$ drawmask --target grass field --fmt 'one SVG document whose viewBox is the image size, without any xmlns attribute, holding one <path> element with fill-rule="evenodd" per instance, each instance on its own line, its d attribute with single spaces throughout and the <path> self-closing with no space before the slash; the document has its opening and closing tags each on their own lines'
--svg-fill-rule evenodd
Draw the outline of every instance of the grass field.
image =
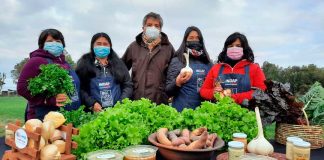
<svg viewBox="0 0 324 160">
<path fill-rule="evenodd" d="M 24 98 L 16 96 L 13 97 L 0 97 L 0 136 L 1 138 L 4 134 L 4 129 L 5 125 L 9 122 L 13 122 L 17 119 L 21 120 L 22 123 L 24 119 L 24 113 L 26 105 L 26 101 Z"/>
</svg>

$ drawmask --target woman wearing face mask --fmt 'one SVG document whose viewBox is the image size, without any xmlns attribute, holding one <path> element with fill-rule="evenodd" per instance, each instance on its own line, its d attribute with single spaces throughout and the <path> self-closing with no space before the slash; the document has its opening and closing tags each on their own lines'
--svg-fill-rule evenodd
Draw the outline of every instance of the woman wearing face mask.
<svg viewBox="0 0 324 160">
<path fill-rule="evenodd" d="M 201 31 L 196 27 L 192 26 L 187 28 L 185 32 L 183 40 L 181 45 L 176 52 L 176 56 L 171 61 L 167 74 L 166 90 L 168 95 L 173 97 L 172 106 L 176 108 L 178 111 L 182 111 L 184 107 L 185 108 L 195 108 L 200 105 L 202 99 L 199 94 L 200 88 L 208 72 L 212 66 L 211 61 L 205 47 L 203 37 Z M 189 53 L 189 66 L 193 72 L 191 73 L 182 73 L 180 72 L 182 68 L 186 67 L 186 60 L 183 53 Z"/>
<path fill-rule="evenodd" d="M 90 46 L 90 52 L 83 55 L 78 62 L 77 65 L 76 71 L 81 80 L 81 96 L 82 102 L 88 107 L 86 108 L 96 112 L 98 112 L 107 107 L 112 107 L 116 102 L 125 98 L 131 97 L 132 93 L 132 83 L 127 69 L 125 65 L 119 58 L 115 52 L 112 48 L 112 43 L 110 37 L 105 33 L 96 33 L 92 38 Z"/>
<path fill-rule="evenodd" d="M 24 66 L 19 77 L 17 85 L 17 90 L 18 94 L 22 96 L 29 101 L 26 110 L 26 120 L 34 118 L 41 119 L 50 111 L 54 111 L 59 110 L 59 107 L 63 107 L 67 110 L 71 110 L 78 109 L 81 103 L 80 98 L 79 92 L 80 88 L 80 84 L 79 79 L 75 72 L 67 62 L 63 53 L 65 45 L 64 37 L 61 32 L 55 29 L 45 29 L 40 35 L 38 41 L 38 49 L 30 53 L 30 58 Z M 73 78 L 73 82 L 75 87 L 75 91 L 72 95 L 59 94 L 55 96 L 47 98 L 46 99 L 47 95 L 40 95 L 32 96 L 30 92 L 27 87 L 28 85 L 28 80 L 35 77 L 40 74 L 40 65 L 53 64 L 51 63 L 60 65 L 63 68 L 69 71 L 70 76 Z M 72 100 L 71 104 L 65 106 L 62 103 L 66 101 L 68 97 Z"/>
<path fill-rule="evenodd" d="M 240 33 L 236 32 L 228 37 L 225 42 L 223 50 L 218 57 L 218 64 L 214 65 L 208 74 L 204 83 L 200 91 L 202 97 L 207 100 L 214 100 L 214 94 L 218 92 L 222 92 L 226 89 L 231 89 L 231 95 L 227 95 L 234 99 L 236 103 L 240 104 L 251 99 L 253 93 L 253 89 L 258 88 L 263 90 L 267 89 L 264 83 L 265 76 L 262 70 L 259 65 L 254 63 L 254 55 L 252 50 L 249 45 L 246 36 Z"/>
</svg>

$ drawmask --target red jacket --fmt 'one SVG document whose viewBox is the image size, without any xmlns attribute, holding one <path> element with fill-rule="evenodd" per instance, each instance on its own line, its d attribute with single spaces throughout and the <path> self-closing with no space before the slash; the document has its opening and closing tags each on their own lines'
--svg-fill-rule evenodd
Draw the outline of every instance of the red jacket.
<svg viewBox="0 0 324 160">
<path fill-rule="evenodd" d="M 259 66 L 258 64 L 253 63 L 246 60 L 243 60 L 239 62 L 232 68 L 229 64 L 223 63 L 215 64 L 209 72 L 204 82 L 200 91 L 200 93 L 201 97 L 207 100 L 213 100 L 214 98 L 213 87 L 214 79 L 219 76 L 218 75 L 221 66 L 224 65 L 223 75 L 224 74 L 235 73 L 240 74 L 244 74 L 245 71 L 244 68 L 246 65 L 250 65 L 250 74 L 249 72 L 250 77 L 250 81 L 251 87 L 259 88 L 260 89 L 264 90 L 266 89 L 266 85 L 264 84 L 265 78 L 265 76 L 262 70 Z M 249 100 L 252 98 L 253 91 L 252 89 L 250 90 L 251 91 L 234 94 L 232 94 L 232 98 L 234 99 L 236 103 L 241 104 L 245 98 Z"/>
</svg>

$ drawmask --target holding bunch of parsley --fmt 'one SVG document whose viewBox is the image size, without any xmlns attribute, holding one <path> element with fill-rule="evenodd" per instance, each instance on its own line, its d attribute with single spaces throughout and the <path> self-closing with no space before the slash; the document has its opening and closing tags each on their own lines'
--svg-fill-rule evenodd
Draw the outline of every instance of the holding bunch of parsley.
<svg viewBox="0 0 324 160">
<path fill-rule="evenodd" d="M 68 71 L 60 67 L 59 65 L 55 64 L 48 64 L 46 65 L 41 65 L 40 67 L 41 73 L 37 76 L 28 80 L 28 89 L 31 93 L 32 96 L 41 95 L 39 94 L 45 95 L 46 99 L 47 98 L 58 95 L 63 93 L 65 94 L 69 94 L 73 93 L 75 89 L 73 83 L 72 77 L 70 76 Z"/>
</svg>

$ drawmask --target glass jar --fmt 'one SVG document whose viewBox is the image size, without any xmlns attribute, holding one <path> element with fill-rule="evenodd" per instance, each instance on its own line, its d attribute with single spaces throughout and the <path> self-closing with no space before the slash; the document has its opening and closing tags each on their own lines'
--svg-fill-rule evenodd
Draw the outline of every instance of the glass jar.
<svg viewBox="0 0 324 160">
<path fill-rule="evenodd" d="M 246 153 L 247 149 L 247 135 L 244 133 L 234 133 L 233 136 L 233 141 L 238 141 L 243 143 L 244 145 L 244 150 Z"/>
<path fill-rule="evenodd" d="M 293 160 L 310 160 L 310 148 L 311 144 L 309 142 L 301 141 L 297 141 L 293 142 L 294 147 L 293 150 Z"/>
<path fill-rule="evenodd" d="M 293 147 L 293 142 L 298 141 L 304 141 L 300 138 L 295 136 L 290 136 L 292 137 L 287 137 L 286 146 L 286 159 L 291 160 L 293 159 L 293 149 L 294 145 Z"/>
<path fill-rule="evenodd" d="M 244 155 L 244 143 L 237 141 L 232 141 L 228 143 L 229 148 L 228 149 L 229 158 L 227 159 L 232 160 L 239 160 L 242 155 Z"/>
</svg>

